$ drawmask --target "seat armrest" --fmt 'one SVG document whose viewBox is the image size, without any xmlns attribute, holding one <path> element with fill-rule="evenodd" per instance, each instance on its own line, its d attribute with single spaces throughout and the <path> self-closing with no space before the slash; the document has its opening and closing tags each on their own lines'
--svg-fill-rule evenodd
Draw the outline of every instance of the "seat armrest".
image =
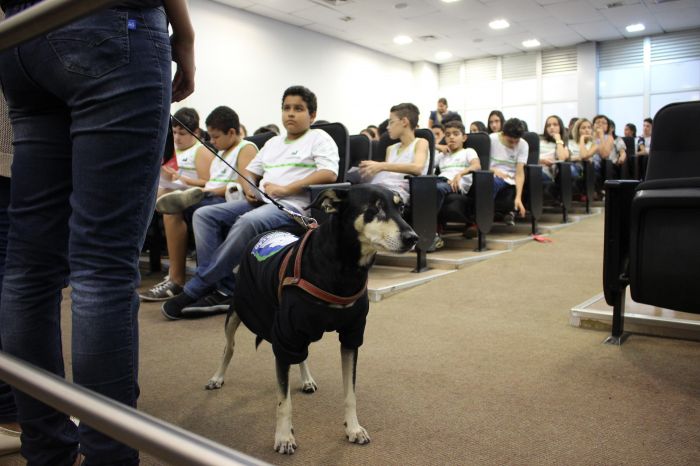
<svg viewBox="0 0 700 466">
<path fill-rule="evenodd" d="M 494 197 L 494 173 L 488 170 L 478 170 L 473 172 L 473 180 L 471 189 L 474 191 L 475 213 L 475 218 L 478 230 L 484 234 L 489 233 L 492 228 L 495 210 Z"/>
<path fill-rule="evenodd" d="M 437 177 L 433 175 L 422 175 L 420 176 L 409 176 L 410 207 L 411 211 L 411 224 L 414 230 L 419 236 L 419 240 L 416 246 L 420 250 L 425 251 L 430 247 L 437 229 Z"/>
<path fill-rule="evenodd" d="M 627 277 L 629 261 L 631 206 L 639 180 L 608 180 L 605 184 L 606 195 L 605 202 L 604 248 L 603 279 L 603 288 L 606 301 L 609 305 L 614 306 L 616 301 L 615 299 L 618 293 L 624 290 L 628 281 Z"/>
<path fill-rule="evenodd" d="M 525 179 L 524 192 L 528 192 L 528 195 L 526 207 L 534 219 L 538 219 L 541 217 L 543 210 L 543 192 L 542 171 L 543 167 L 540 165 L 529 164 L 525 166 Z"/>
</svg>

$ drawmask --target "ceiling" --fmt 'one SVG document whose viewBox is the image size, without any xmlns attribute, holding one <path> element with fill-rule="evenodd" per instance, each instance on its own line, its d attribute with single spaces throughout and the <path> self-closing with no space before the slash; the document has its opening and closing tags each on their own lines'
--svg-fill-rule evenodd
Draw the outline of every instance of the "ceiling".
<svg viewBox="0 0 700 466">
<path fill-rule="evenodd" d="M 446 3 L 441 0 L 212 0 L 217 2 L 340 39 L 410 61 L 425 61 L 440 63 L 487 56 L 512 54 L 524 51 L 569 46 L 588 41 L 602 41 L 643 36 L 700 27 L 700 0 L 462 0 Z M 490 30 L 488 23 L 502 17 L 510 23 L 510 28 L 502 30 Z M 398 35 L 409 35 L 414 41 L 406 45 L 396 45 L 392 39 Z M 643 32 L 628 33 L 624 27 L 634 23 L 643 23 L 646 28 Z M 522 41 L 537 38 L 542 45 L 533 49 L 524 48 Z M 449 51 L 453 56 L 438 59 L 435 54 L 440 51 Z"/>
</svg>

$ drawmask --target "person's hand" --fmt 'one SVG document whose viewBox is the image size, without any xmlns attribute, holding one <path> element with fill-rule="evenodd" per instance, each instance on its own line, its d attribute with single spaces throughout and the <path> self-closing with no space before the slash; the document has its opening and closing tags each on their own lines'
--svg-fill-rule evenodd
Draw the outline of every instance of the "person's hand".
<svg viewBox="0 0 700 466">
<path fill-rule="evenodd" d="M 449 184 L 453 192 L 459 192 L 461 180 L 462 177 L 458 174 L 457 173 L 449 182 Z"/>
<path fill-rule="evenodd" d="M 624 153 L 621 153 L 617 160 L 617 164 L 619 165 L 623 165 L 625 163 L 626 157 L 626 153 L 622 152 Z"/>
<path fill-rule="evenodd" d="M 544 159 L 540 159 L 539 162 L 540 164 L 545 166 L 547 167 L 551 167 L 554 163 L 552 160 L 545 158 Z"/>
<path fill-rule="evenodd" d="M 494 176 L 505 180 L 509 178 L 508 174 L 500 170 L 496 169 L 494 169 L 493 174 L 494 172 Z"/>
<path fill-rule="evenodd" d="M 287 197 L 290 193 L 288 187 L 272 183 L 265 183 L 265 192 L 271 197 L 275 199 L 280 198 Z"/>
<path fill-rule="evenodd" d="M 193 93 L 194 89 L 195 62 L 194 59 L 194 45 L 193 41 L 181 40 L 175 33 L 171 37 L 172 59 L 177 65 L 176 71 L 172 85 L 172 102 L 178 102 L 184 99 Z"/>
<path fill-rule="evenodd" d="M 526 211 L 521 199 L 520 198 L 516 198 L 514 204 L 514 209 L 519 213 L 520 217 L 525 217 Z"/>
<path fill-rule="evenodd" d="M 590 136 L 583 135 L 580 137 L 579 144 L 584 145 L 592 139 Z"/>
<path fill-rule="evenodd" d="M 365 160 L 360 163 L 359 167 L 362 178 L 370 178 L 382 171 L 381 167 L 383 166 L 381 162 Z"/>
</svg>

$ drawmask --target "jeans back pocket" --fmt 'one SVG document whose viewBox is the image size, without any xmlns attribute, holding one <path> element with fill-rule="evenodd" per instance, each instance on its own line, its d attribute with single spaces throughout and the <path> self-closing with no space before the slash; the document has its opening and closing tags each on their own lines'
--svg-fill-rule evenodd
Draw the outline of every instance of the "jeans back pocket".
<svg viewBox="0 0 700 466">
<path fill-rule="evenodd" d="M 107 9 L 77 21 L 50 33 L 46 37 L 57 56 L 67 71 L 89 77 L 98 78 L 122 66 L 126 65 L 129 61 L 129 39 L 127 27 L 127 12 Z"/>
</svg>

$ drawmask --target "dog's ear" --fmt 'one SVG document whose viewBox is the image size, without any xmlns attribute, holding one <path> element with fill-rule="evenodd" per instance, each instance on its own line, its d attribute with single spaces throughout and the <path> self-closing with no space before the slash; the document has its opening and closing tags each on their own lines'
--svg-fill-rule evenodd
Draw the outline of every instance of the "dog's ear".
<svg viewBox="0 0 700 466">
<path fill-rule="evenodd" d="M 309 209 L 313 208 L 322 210 L 326 213 L 337 213 L 340 205 L 347 199 L 348 191 L 347 189 L 339 189 L 327 189 L 318 194 L 318 195 L 306 209 Z"/>
</svg>

